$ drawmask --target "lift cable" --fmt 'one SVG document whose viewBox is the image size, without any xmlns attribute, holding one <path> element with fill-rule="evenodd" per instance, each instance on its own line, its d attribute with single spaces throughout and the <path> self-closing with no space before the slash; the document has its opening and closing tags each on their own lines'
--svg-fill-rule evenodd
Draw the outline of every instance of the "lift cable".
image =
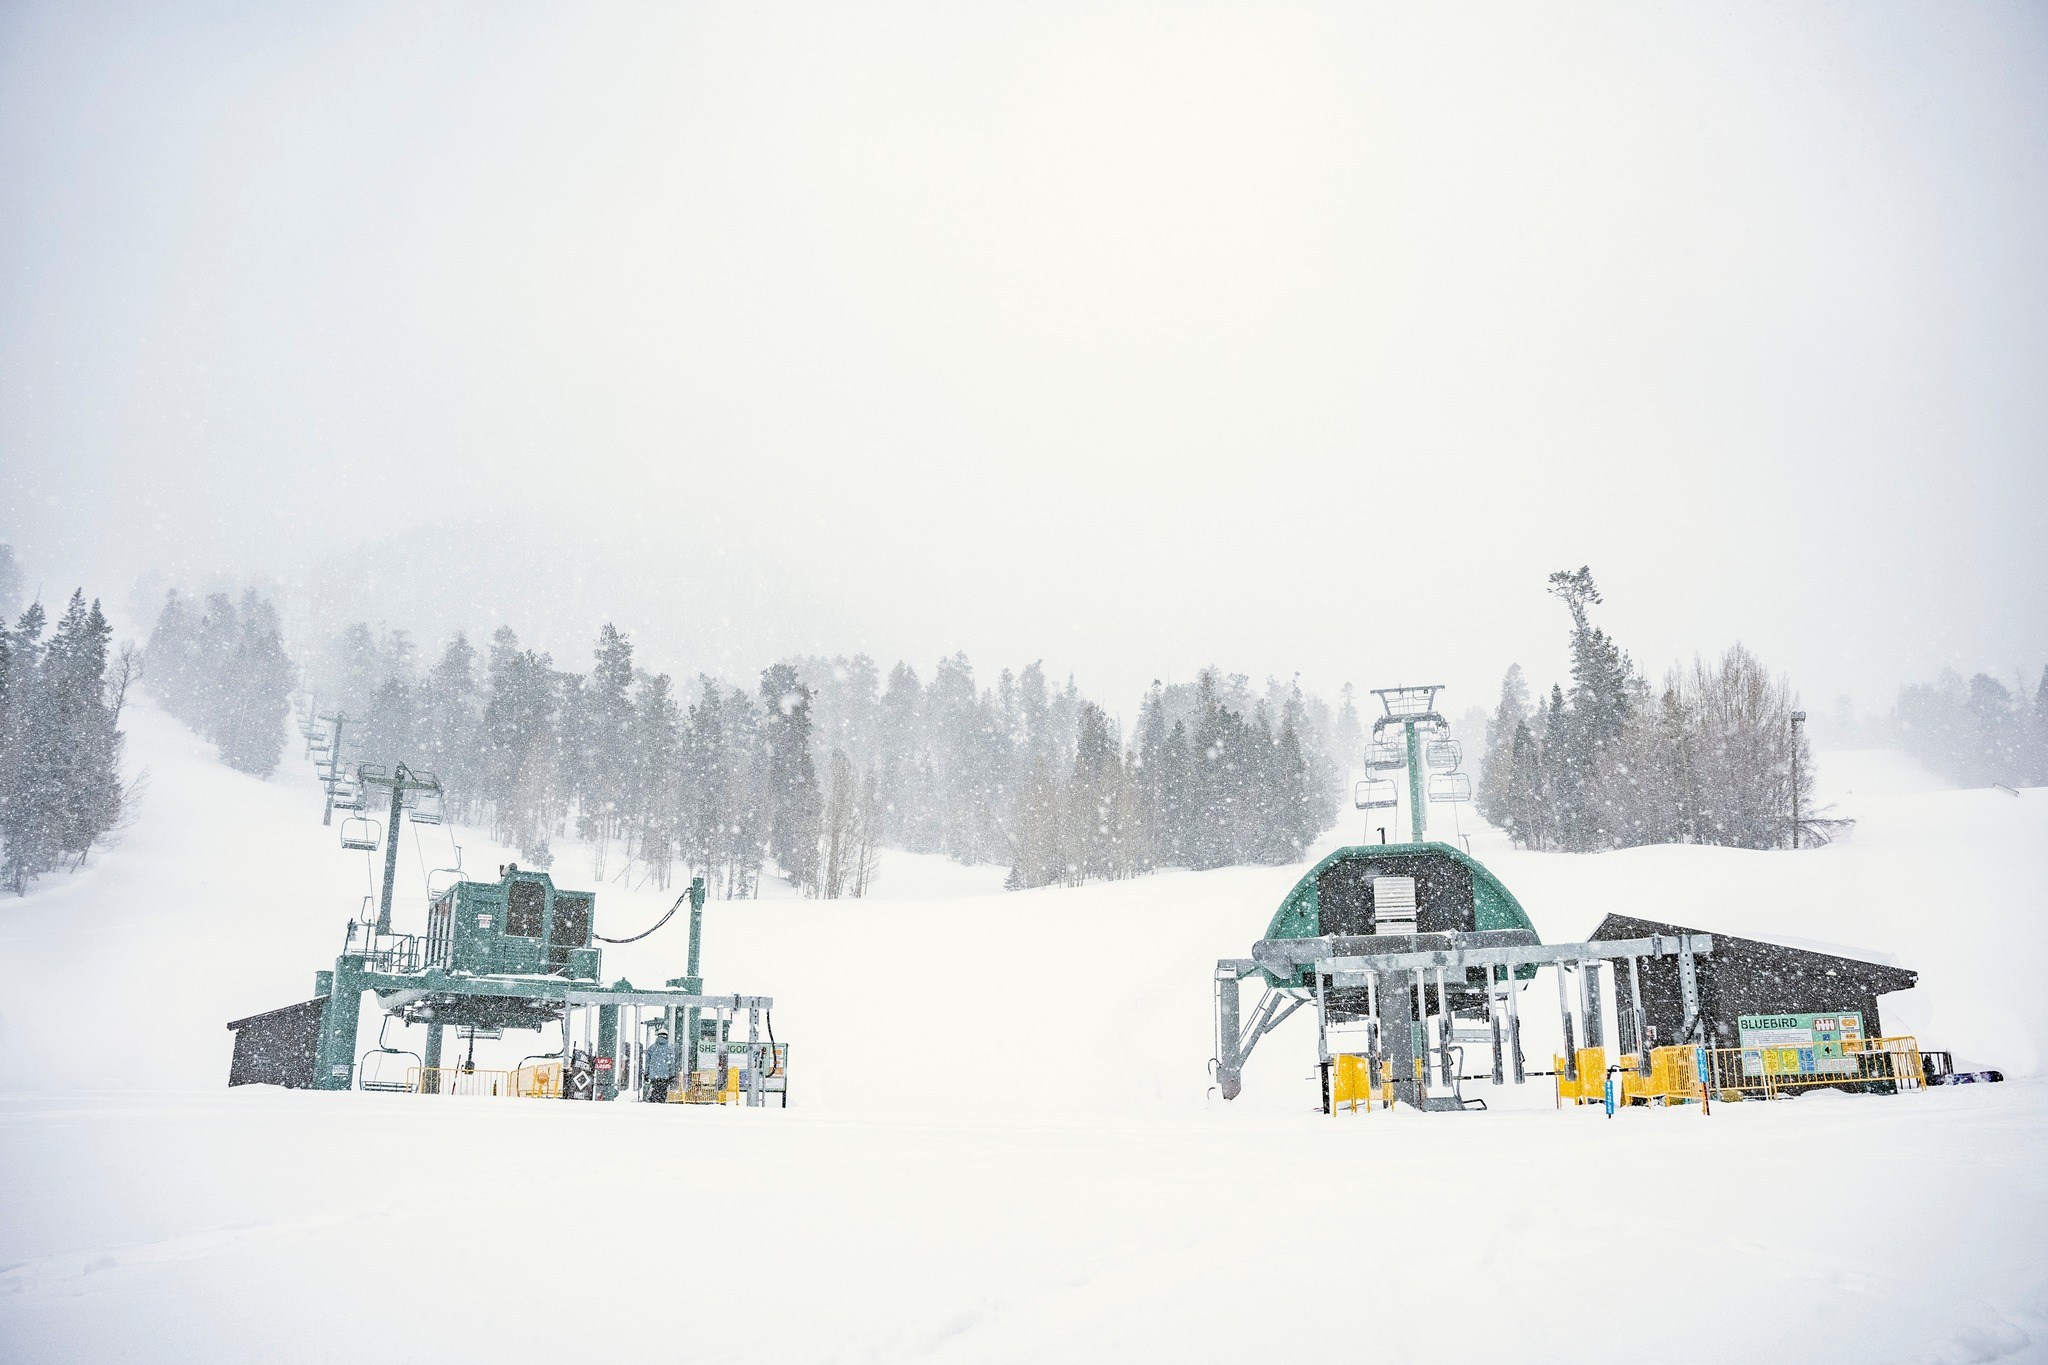
<svg viewBox="0 0 2048 1365">
<path fill-rule="evenodd" d="M 645 938 L 658 930 L 671 919 L 689 897 L 687 889 L 663 916 L 649 929 L 635 936 L 624 938 L 613 938 L 593 933 L 593 938 L 608 944 L 629 944 Z"/>
<path fill-rule="evenodd" d="M 431 884 L 428 872 L 424 863 L 423 847 L 417 831 L 418 827 L 416 823 L 408 821 L 415 847 L 416 860 L 422 877 L 423 891 L 431 901 Z"/>
</svg>

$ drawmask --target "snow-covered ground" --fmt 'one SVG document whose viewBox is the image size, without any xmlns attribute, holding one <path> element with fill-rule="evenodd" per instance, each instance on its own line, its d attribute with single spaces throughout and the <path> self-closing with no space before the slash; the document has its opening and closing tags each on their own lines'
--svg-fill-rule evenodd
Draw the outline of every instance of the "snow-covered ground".
<svg viewBox="0 0 2048 1365">
<path fill-rule="evenodd" d="M 1921 972 L 1920 988 L 1885 1001 L 1885 1025 L 2015 1078 L 2002 1086 L 1600 1116 L 1552 1110 L 1543 1082 L 1496 1094 L 1486 1115 L 1316 1115 L 1306 1019 L 1261 1045 L 1234 1105 L 1208 1094 L 1211 965 L 1245 951 L 1300 868 L 1162 874 L 1126 884 L 1001 895 L 1002 871 L 892 854 L 869 901 L 713 903 L 704 936 L 708 988 L 774 994 L 777 1034 L 794 1045 L 790 1110 L 735 1111 L 225 1089 L 229 1019 L 306 998 L 368 888 L 367 858 L 337 849 L 303 762 L 262 783 L 221 768 L 198 741 L 146 706 L 132 715 L 131 752 L 151 786 L 120 846 L 0 907 L 0 1360 L 469 1360 L 588 1348 L 704 1360 L 1241 1360 L 1293 1354 L 1403 1361 L 1473 1350 L 1501 1360 L 1951 1361 L 2048 1359 L 2048 1013 L 2034 984 L 2048 955 L 2048 792 L 1946 791 L 1896 754 L 1821 756 L 1823 792 L 1858 828 L 1843 844 L 1798 854 L 1668 847 L 1582 857 L 1517 853 L 1465 816 L 1474 849 L 1521 897 L 1547 939 L 1580 937 L 1610 911 L 1875 951 Z M 476 831 L 407 833 L 398 919 L 418 922 L 425 871 L 453 860 L 487 876 L 505 856 Z M 653 982 L 680 971 L 683 940 L 674 927 L 606 956 L 606 976 Z M 617 936 L 652 924 L 675 893 L 605 881 L 598 928 Z M 554 870 L 564 885 L 587 884 L 585 853 L 570 848 Z M 1536 1054 L 1550 1012 L 1526 1008 Z"/>
</svg>

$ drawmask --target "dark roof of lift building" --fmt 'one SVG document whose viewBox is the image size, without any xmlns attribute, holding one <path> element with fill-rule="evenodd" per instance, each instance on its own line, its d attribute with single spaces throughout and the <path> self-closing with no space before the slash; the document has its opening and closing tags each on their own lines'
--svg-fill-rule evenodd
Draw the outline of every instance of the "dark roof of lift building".
<svg viewBox="0 0 2048 1365">
<path fill-rule="evenodd" d="M 1917 972 L 1864 958 L 1622 915 L 1609 915 L 1590 938 L 1593 942 L 1711 933 L 1712 953 L 1696 959 L 1700 1011 L 1712 1037 L 1723 1047 L 1735 1044 L 1741 1016 L 1860 1010 L 1868 1036 L 1882 1036 L 1879 996 L 1912 988 L 1917 983 Z M 1685 1016 L 1676 958 L 1643 958 L 1637 965 L 1645 1019 L 1660 1040 L 1680 1041 L 1692 1022 Z M 1616 960 L 1617 983 L 1626 980 L 1626 968 Z"/>
<path fill-rule="evenodd" d="M 1787 978 L 1832 983 L 1860 995 L 1874 995 L 1910 989 L 1917 984 L 1917 972 L 1846 953 L 1835 953 L 1610 913 L 1590 937 L 1592 942 L 1664 936 L 1711 934 L 1715 946 L 1711 956 L 1700 960 L 1721 970 L 1767 967 L 1771 972 Z"/>
</svg>

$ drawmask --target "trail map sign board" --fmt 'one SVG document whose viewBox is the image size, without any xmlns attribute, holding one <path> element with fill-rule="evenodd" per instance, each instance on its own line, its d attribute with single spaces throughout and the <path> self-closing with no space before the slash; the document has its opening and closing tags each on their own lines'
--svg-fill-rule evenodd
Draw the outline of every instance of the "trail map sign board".
<svg viewBox="0 0 2048 1365">
<path fill-rule="evenodd" d="M 1855 1075 L 1860 1071 L 1857 1059 L 1849 1054 L 1860 1051 L 1865 1037 L 1860 1012 L 1845 1012 L 1739 1016 L 1737 1021 L 1744 1075 Z"/>
</svg>

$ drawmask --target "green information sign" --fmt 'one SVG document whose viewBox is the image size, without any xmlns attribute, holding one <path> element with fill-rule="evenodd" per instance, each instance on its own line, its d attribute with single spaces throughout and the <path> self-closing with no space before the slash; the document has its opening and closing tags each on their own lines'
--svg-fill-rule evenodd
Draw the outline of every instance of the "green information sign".
<svg viewBox="0 0 2048 1365">
<path fill-rule="evenodd" d="M 1737 1020 L 1744 1075 L 1859 1075 L 1859 1061 L 1853 1054 L 1860 1051 L 1865 1037 L 1860 1011 L 1739 1016 Z"/>
</svg>

